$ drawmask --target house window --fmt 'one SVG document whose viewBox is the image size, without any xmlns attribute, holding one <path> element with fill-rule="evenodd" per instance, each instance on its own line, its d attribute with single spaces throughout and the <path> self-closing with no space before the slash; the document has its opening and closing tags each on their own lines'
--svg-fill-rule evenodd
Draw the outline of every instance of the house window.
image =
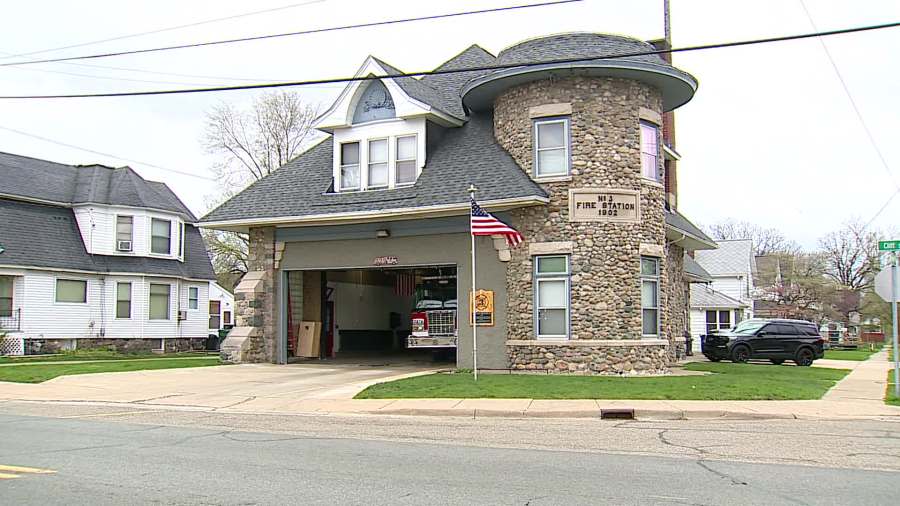
<svg viewBox="0 0 900 506">
<path fill-rule="evenodd" d="M 417 174 L 417 169 L 416 165 L 417 159 L 417 137 L 415 135 L 411 136 L 397 137 L 396 142 L 396 185 L 411 184 L 415 182 Z"/>
<path fill-rule="evenodd" d="M 568 256 L 537 256 L 535 260 L 534 282 L 535 286 L 536 334 L 537 338 L 567 338 L 569 329 L 569 291 Z"/>
<path fill-rule="evenodd" d="M 719 330 L 727 330 L 732 328 L 731 319 L 731 310 L 708 310 L 706 313 L 706 330 L 708 335 Z"/>
<path fill-rule="evenodd" d="M 0 317 L 12 317 L 13 301 L 13 278 L 8 276 L 0 276 Z"/>
<path fill-rule="evenodd" d="M 222 320 L 224 325 L 227 326 L 232 324 L 231 318 L 232 314 L 231 311 L 224 311 Z"/>
<path fill-rule="evenodd" d="M 199 287 L 189 287 L 188 292 L 188 309 L 195 310 L 199 308 Z"/>
<path fill-rule="evenodd" d="M 155 218 L 151 219 L 151 252 L 157 254 L 165 254 L 167 255 L 171 253 L 171 221 Z"/>
<path fill-rule="evenodd" d="M 129 252 L 133 250 L 133 216 L 117 215 L 116 218 L 116 247 L 117 251 L 125 252 Z"/>
<path fill-rule="evenodd" d="M 389 178 L 388 167 L 388 139 L 380 139 L 378 140 L 372 140 L 368 142 L 368 179 L 367 188 L 384 188 L 388 187 Z"/>
<path fill-rule="evenodd" d="M 358 123 L 392 118 L 395 117 L 395 106 L 391 95 L 385 86 L 381 81 L 372 81 L 365 89 L 360 96 L 358 103 L 354 112 L 353 123 Z"/>
<path fill-rule="evenodd" d="M 65 303 L 87 303 L 87 280 L 56 279 L 56 302 Z"/>
<path fill-rule="evenodd" d="M 221 302 L 218 300 L 209 300 L 209 329 L 219 329 L 221 326 L 221 318 L 220 314 L 221 306 Z"/>
<path fill-rule="evenodd" d="M 128 282 L 117 282 L 116 299 L 116 318 L 121 319 L 127 319 L 131 318 L 132 283 Z"/>
<path fill-rule="evenodd" d="M 150 284 L 149 305 L 149 320 L 166 320 L 170 319 L 170 292 L 171 288 L 169 284 Z"/>
<path fill-rule="evenodd" d="M 360 188 L 359 153 L 359 142 L 341 144 L 341 148 L 340 161 L 341 165 L 340 178 L 340 190 L 352 190 Z"/>
<path fill-rule="evenodd" d="M 659 259 L 650 257 L 641 257 L 641 297 L 642 319 L 642 334 L 647 337 L 657 337 L 659 333 L 660 322 L 659 321 Z"/>
<path fill-rule="evenodd" d="M 182 258 L 184 254 L 185 236 L 185 224 L 180 222 L 179 245 L 179 251 L 178 256 Z"/>
<path fill-rule="evenodd" d="M 569 153 L 568 130 L 569 121 L 566 117 L 561 119 L 542 120 L 534 122 L 535 140 L 535 177 L 566 176 L 569 171 Z"/>
<path fill-rule="evenodd" d="M 642 175 L 644 178 L 660 182 L 659 165 L 658 126 L 648 123 L 640 122 L 641 144 L 641 153 Z"/>
</svg>

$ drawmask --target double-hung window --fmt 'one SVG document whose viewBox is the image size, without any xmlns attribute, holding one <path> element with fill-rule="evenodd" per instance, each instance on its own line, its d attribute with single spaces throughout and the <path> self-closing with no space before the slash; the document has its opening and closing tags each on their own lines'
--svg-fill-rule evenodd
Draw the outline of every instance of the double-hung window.
<svg viewBox="0 0 900 506">
<path fill-rule="evenodd" d="M 151 223 L 151 252 L 155 254 L 171 254 L 171 221 L 157 218 L 152 218 Z"/>
<path fill-rule="evenodd" d="M 116 215 L 116 250 L 122 252 L 129 252 L 133 250 L 133 217 L 125 215 Z"/>
<path fill-rule="evenodd" d="M 659 159 L 659 145 L 658 138 L 659 134 L 657 125 L 645 122 L 640 122 L 641 148 L 641 157 L 642 177 L 656 182 L 660 182 Z"/>
<path fill-rule="evenodd" d="M 374 189 L 388 187 L 389 181 L 389 170 L 388 139 L 379 139 L 368 141 L 368 179 L 367 188 Z"/>
<path fill-rule="evenodd" d="M 195 310 L 199 308 L 199 287 L 189 287 L 188 292 L 188 309 Z"/>
<path fill-rule="evenodd" d="M 641 271 L 641 297 L 642 319 L 642 334 L 646 337 L 658 337 L 660 324 L 659 319 L 659 259 L 651 257 L 641 257 L 640 263 Z"/>
<path fill-rule="evenodd" d="M 344 191 L 349 190 L 356 190 L 360 188 L 360 163 L 359 142 L 346 143 L 341 144 L 340 163 L 340 190 Z"/>
<path fill-rule="evenodd" d="M 171 285 L 167 284 L 150 284 L 149 291 L 149 320 L 170 320 L 170 299 Z"/>
<path fill-rule="evenodd" d="M 87 280 L 60 279 L 56 279 L 56 288 L 55 301 L 61 303 L 87 303 Z"/>
<path fill-rule="evenodd" d="M 221 302 L 218 300 L 209 300 L 209 329 L 219 329 L 221 326 Z"/>
<path fill-rule="evenodd" d="M 11 317 L 13 310 L 13 277 L 9 276 L 0 276 L 0 317 Z"/>
<path fill-rule="evenodd" d="M 534 143 L 535 147 L 534 164 L 534 177 L 538 178 L 545 177 L 565 176 L 569 174 L 570 157 L 569 150 L 569 118 L 558 118 L 534 121 Z"/>
<path fill-rule="evenodd" d="M 132 282 L 117 282 L 116 299 L 116 319 L 127 319 L 131 318 L 132 286 Z"/>
<path fill-rule="evenodd" d="M 708 334 L 712 333 L 719 330 L 727 330 L 732 327 L 731 320 L 731 310 L 708 310 L 706 313 L 706 330 Z"/>
<path fill-rule="evenodd" d="M 416 165 L 417 159 L 417 139 L 415 135 L 399 137 L 396 140 L 396 185 L 412 184 L 416 181 L 417 169 Z"/>
<path fill-rule="evenodd" d="M 537 338 L 548 338 L 553 339 L 568 338 L 569 332 L 569 269 L 567 256 L 536 256 L 535 261 L 534 275 L 535 295 L 535 331 Z"/>
</svg>

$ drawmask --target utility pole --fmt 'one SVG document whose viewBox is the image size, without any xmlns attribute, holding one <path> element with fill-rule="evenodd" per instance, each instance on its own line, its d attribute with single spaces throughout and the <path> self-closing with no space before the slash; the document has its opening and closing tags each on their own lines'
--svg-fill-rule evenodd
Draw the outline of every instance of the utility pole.
<svg viewBox="0 0 900 506">
<path fill-rule="evenodd" d="M 891 286 L 892 298 L 891 302 L 892 314 L 892 325 L 893 345 L 892 350 L 894 361 L 894 395 L 900 400 L 900 348 L 898 348 L 898 307 L 898 282 L 898 263 L 900 263 L 900 252 L 895 250 L 893 262 L 891 268 Z"/>
</svg>

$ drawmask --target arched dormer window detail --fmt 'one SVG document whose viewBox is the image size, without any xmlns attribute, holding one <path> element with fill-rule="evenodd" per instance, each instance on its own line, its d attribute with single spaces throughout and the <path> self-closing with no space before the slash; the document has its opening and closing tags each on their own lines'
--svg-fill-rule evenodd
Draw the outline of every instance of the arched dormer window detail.
<svg viewBox="0 0 900 506">
<path fill-rule="evenodd" d="M 372 81 L 362 93 L 354 111 L 353 124 L 377 120 L 393 118 L 396 117 L 395 106 L 391 95 L 383 83 L 379 81 Z"/>
</svg>

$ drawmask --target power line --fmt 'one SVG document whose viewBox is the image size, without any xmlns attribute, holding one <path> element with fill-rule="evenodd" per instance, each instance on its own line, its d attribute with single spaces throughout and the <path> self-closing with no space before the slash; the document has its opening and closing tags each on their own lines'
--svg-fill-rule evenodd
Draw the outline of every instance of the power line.
<svg viewBox="0 0 900 506">
<path fill-rule="evenodd" d="M 859 122 L 868 138 L 882 165 L 888 174 L 897 189 L 900 190 L 900 186 L 896 178 L 866 122 L 841 72 L 824 41 L 825 40 L 819 39 L 821 45 L 851 105 Z M 801 5 L 814 30 L 818 29 L 804 1 L 800 0 Z"/>
<path fill-rule="evenodd" d="M 193 27 L 266 13 L 269 13 L 327 1 L 328 0 L 313 0 L 304 2 L 292 4 L 279 7 L 249 12 L 180 25 L 108 38 L 64 46 L 8 55 L 0 58 L 1 59 L 6 59 L 14 57 L 21 57 L 52 52 L 121 40 Z"/>
<path fill-rule="evenodd" d="M 50 143 L 73 149 L 128 162 L 165 171 L 214 182 L 218 181 L 217 179 L 188 172 L 161 166 L 123 157 L 116 155 L 74 145 L 8 127 L 0 126 L 0 130 L 8 131 L 17 134 Z"/>
<path fill-rule="evenodd" d="M 476 71 L 486 71 L 592 61 L 704 50 L 745 46 L 812 38 L 892 28 L 900 26 L 900 22 L 891 23 L 776 37 L 666 49 L 559 59 L 521 63 L 499 64 L 451 69 L 442 69 L 405 73 L 389 73 L 382 76 L 359 76 L 276 83 L 268 83 L 200 88 L 83 94 L 25 95 L 0 96 L 0 99 L 43 99 L 116 97 L 165 95 L 276 88 L 353 82 L 435 75 L 440 75 Z"/>
<path fill-rule="evenodd" d="M 426 16 L 340 26 L 282 33 L 221 40 L 142 49 L 57 58 L 0 63 L 0 67 L 9 66 L 59 62 L 76 60 L 93 59 L 183 49 L 270 39 L 354 29 L 398 24 L 410 22 L 441 19 L 480 14 L 501 12 L 531 8 L 580 2 L 584 0 L 555 0 L 539 3 L 504 7 Z"/>
</svg>

